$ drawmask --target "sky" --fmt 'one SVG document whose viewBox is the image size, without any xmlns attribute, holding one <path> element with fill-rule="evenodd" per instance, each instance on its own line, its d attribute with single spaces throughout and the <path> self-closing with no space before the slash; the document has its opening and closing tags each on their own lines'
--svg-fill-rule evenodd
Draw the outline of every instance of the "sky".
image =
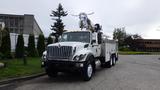
<svg viewBox="0 0 160 90">
<path fill-rule="evenodd" d="M 74 14 L 75 16 L 81 12 L 89 13 L 94 12 L 94 14 L 89 16 L 88 16 L 92 22 L 93 23 L 99 23 L 102 25 L 103 31 L 108 36 L 112 37 L 113 32 L 114 28 L 118 28 L 125 27 L 126 32 L 130 34 L 138 34 L 142 36 L 143 38 L 148 39 L 160 39 L 160 0 L 1 0 L 0 11 L 0 13 L 5 14 L 21 14 L 19 15 L 28 14 L 34 14 L 37 22 L 42 30 L 46 37 L 52 32 L 50 29 L 54 21 L 51 19 L 50 15 L 52 10 L 56 10 L 56 7 L 57 9 L 59 3 L 61 3 L 64 9 L 64 10 L 68 12 L 68 16 L 62 18 L 65 25 L 65 30 L 80 30 L 79 26 L 78 25 L 79 21 L 78 17 L 71 16 Z"/>
</svg>

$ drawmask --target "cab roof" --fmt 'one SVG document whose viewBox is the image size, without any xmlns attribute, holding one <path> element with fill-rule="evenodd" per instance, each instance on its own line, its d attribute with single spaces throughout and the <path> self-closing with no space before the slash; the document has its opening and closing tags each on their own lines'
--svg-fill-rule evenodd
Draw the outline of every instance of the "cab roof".
<svg viewBox="0 0 160 90">
<path fill-rule="evenodd" d="M 64 33 L 71 32 L 92 32 L 88 30 L 72 30 L 68 31 L 64 32 Z"/>
</svg>

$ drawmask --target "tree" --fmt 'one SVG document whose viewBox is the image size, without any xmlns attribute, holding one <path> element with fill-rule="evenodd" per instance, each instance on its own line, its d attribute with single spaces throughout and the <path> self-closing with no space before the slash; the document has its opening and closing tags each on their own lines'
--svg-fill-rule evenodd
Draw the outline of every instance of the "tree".
<svg viewBox="0 0 160 90">
<path fill-rule="evenodd" d="M 34 57 L 39 55 L 38 54 L 38 53 L 35 47 L 35 39 L 33 34 L 31 34 L 29 35 L 28 44 L 28 56 Z"/>
<path fill-rule="evenodd" d="M 142 39 L 141 35 L 137 34 L 134 34 L 132 35 L 133 39 Z"/>
<path fill-rule="evenodd" d="M 128 49 L 134 51 L 134 38 L 133 40 L 132 35 L 127 35 L 127 36 L 124 41 L 126 46 L 127 46 Z"/>
<path fill-rule="evenodd" d="M 37 48 L 39 56 L 43 56 L 42 55 L 45 50 L 45 40 L 44 42 L 45 38 L 44 40 L 44 35 L 40 34 L 38 39 Z"/>
<path fill-rule="evenodd" d="M 52 25 L 51 26 L 51 30 L 55 31 L 51 34 L 54 36 L 55 36 L 55 42 L 58 42 L 58 37 L 61 36 L 64 31 L 64 27 L 65 25 L 63 23 L 61 18 L 67 16 L 67 14 L 68 16 L 67 11 L 64 11 L 62 6 L 63 5 L 59 4 L 57 9 L 54 11 L 53 10 L 50 16 L 54 18 L 51 19 L 55 20 L 54 24 Z"/>
<path fill-rule="evenodd" d="M 21 35 L 18 35 L 18 38 L 16 46 L 16 57 L 18 58 L 22 58 L 24 54 L 24 42 L 23 35 L 19 34 Z"/>
<path fill-rule="evenodd" d="M 137 43 L 135 40 L 137 39 L 141 39 L 143 38 L 139 35 L 137 34 L 129 35 L 129 33 L 125 39 L 125 43 L 128 47 L 130 50 L 135 51 L 137 46 L 136 47 Z"/>
<path fill-rule="evenodd" d="M 53 42 L 53 40 L 50 35 L 47 40 L 47 45 L 50 44 L 54 43 Z"/>
<path fill-rule="evenodd" d="M 2 40 L 1 49 L 0 49 L 2 54 L 3 54 L 4 57 L 2 58 L 11 58 L 11 48 L 10 35 L 8 30 L 6 27 L 6 29 L 2 31 Z"/>
<path fill-rule="evenodd" d="M 127 35 L 125 29 L 126 28 L 115 28 L 113 34 L 113 39 L 118 39 L 118 41 L 119 47 L 123 47 L 125 45 L 124 41 Z"/>
<path fill-rule="evenodd" d="M 118 42 L 119 50 L 123 50 L 121 51 L 126 50 L 130 50 L 135 51 L 136 49 L 136 43 L 138 43 L 134 41 L 137 39 L 142 39 L 142 37 L 140 35 L 136 34 L 130 34 L 126 33 L 124 26 L 123 28 L 115 28 L 113 34 L 113 39 L 118 39 Z"/>
</svg>

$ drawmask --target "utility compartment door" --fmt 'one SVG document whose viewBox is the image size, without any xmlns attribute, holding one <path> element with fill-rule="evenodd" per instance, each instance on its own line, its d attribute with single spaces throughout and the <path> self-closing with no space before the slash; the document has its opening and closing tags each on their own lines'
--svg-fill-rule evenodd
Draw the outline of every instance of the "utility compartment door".
<svg viewBox="0 0 160 90">
<path fill-rule="evenodd" d="M 110 45 L 111 47 L 110 43 L 106 42 L 105 45 L 105 62 L 108 62 L 110 59 Z"/>
<path fill-rule="evenodd" d="M 105 62 L 108 62 L 110 60 L 110 56 L 114 53 L 118 52 L 117 51 L 116 49 L 117 45 L 115 40 L 111 40 L 108 39 L 104 40 L 101 47 L 103 48 L 101 49 L 102 53 L 101 56 L 104 57 L 105 57 Z"/>
</svg>

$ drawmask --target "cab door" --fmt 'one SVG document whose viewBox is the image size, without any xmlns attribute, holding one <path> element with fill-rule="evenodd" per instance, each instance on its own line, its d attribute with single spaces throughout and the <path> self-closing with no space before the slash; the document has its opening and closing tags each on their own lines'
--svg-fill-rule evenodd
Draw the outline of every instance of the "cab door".
<svg viewBox="0 0 160 90">
<path fill-rule="evenodd" d="M 93 32 L 95 33 L 92 33 L 92 38 L 91 45 L 92 51 L 95 57 L 99 57 L 101 53 L 101 44 L 98 44 L 98 42 L 97 33 Z"/>
</svg>

